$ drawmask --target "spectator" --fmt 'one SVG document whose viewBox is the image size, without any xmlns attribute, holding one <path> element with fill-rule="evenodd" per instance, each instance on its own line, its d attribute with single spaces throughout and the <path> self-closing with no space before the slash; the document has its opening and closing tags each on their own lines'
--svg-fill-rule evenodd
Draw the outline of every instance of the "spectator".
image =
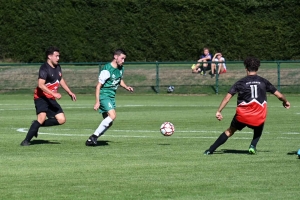
<svg viewBox="0 0 300 200">
<path fill-rule="evenodd" d="M 211 66 L 211 78 L 213 78 L 215 76 L 216 64 L 218 64 L 218 70 L 217 74 L 219 74 L 226 73 L 227 69 L 226 70 L 225 58 L 221 56 L 223 55 L 220 53 L 216 53 L 213 58 L 212 61 L 215 62 L 219 62 L 217 63 L 212 63 Z"/>
<path fill-rule="evenodd" d="M 204 48 L 203 50 L 203 54 L 201 55 L 199 60 L 197 62 L 199 63 L 192 65 L 192 73 L 197 73 L 201 72 L 201 74 L 205 76 L 206 74 L 206 70 L 210 68 L 212 64 L 207 62 L 211 61 L 212 56 L 211 55 L 208 48 Z M 202 66 L 202 70 L 201 68 Z"/>
</svg>

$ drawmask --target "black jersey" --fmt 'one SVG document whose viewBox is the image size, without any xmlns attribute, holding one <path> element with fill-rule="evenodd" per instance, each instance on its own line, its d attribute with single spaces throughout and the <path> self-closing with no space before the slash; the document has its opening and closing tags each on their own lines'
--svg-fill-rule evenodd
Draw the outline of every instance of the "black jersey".
<svg viewBox="0 0 300 200">
<path fill-rule="evenodd" d="M 277 90 L 269 81 L 257 75 L 249 75 L 236 82 L 230 89 L 228 92 L 232 95 L 238 94 L 237 100 L 236 119 L 241 122 L 249 125 L 256 126 L 261 125 L 265 121 L 267 113 L 267 99 L 266 92 L 270 92 L 270 93 L 274 94 Z"/>
<path fill-rule="evenodd" d="M 60 81 L 62 77 L 62 74 L 60 65 L 55 66 L 55 68 L 52 68 L 47 62 L 42 65 L 41 66 L 39 70 L 39 75 L 38 79 L 43 79 L 45 80 L 45 84 L 47 88 L 56 93 L 60 84 Z M 35 90 L 34 95 L 34 99 L 36 99 L 42 97 L 46 97 L 48 98 L 55 99 L 53 96 L 47 93 L 42 91 L 38 86 Z"/>
</svg>

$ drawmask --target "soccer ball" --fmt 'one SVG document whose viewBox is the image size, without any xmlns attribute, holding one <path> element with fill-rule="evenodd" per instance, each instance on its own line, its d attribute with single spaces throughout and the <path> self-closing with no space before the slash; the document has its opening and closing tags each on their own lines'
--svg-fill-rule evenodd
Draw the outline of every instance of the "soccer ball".
<svg viewBox="0 0 300 200">
<path fill-rule="evenodd" d="M 161 125 L 160 130 L 161 134 L 165 136 L 170 136 L 174 133 L 175 129 L 174 125 L 170 122 L 165 122 Z"/>
<path fill-rule="evenodd" d="M 174 86 L 170 86 L 167 88 L 167 92 L 170 93 L 174 92 Z"/>
</svg>

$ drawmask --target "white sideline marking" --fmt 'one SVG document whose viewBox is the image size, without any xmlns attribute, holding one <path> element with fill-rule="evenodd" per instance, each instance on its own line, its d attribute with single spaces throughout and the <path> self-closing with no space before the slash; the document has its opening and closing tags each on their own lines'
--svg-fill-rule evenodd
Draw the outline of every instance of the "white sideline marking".
<svg viewBox="0 0 300 200">
<path fill-rule="evenodd" d="M 44 135 L 48 135 L 65 136 L 82 136 L 87 137 L 91 134 L 66 134 L 52 133 L 48 133 L 38 132 L 38 134 Z M 106 136 L 113 137 L 117 137 L 134 138 L 155 138 L 152 136 L 137 136 L 121 135 L 104 135 L 100 137 Z M 175 138 L 217 138 L 215 137 L 172 137 Z M 18 132 L 27 133 L 27 132 L 26 128 L 21 128 L 17 129 Z M 157 132 L 159 131 L 154 131 Z M 115 129 L 114 131 L 116 131 Z M 248 137 L 247 139 L 249 139 Z"/>
<path fill-rule="evenodd" d="M 283 134 L 296 135 L 300 134 L 299 132 L 289 132 L 285 133 L 281 133 Z"/>
<path fill-rule="evenodd" d="M 68 134 L 52 133 L 38 132 L 38 134 L 45 135 L 67 136 L 69 137 L 78 136 L 87 137 L 91 134 Z M 145 136 L 141 135 L 137 136 L 123 135 L 115 135 L 105 134 L 101 137 L 105 136 L 106 137 L 114 137 L 133 138 L 158 138 L 154 136 Z M 182 139 L 214 139 L 218 137 L 202 136 L 174 136 L 171 138 Z M 27 133 L 28 128 L 19 128 L 18 127 L 17 132 L 26 133 Z M 234 137 L 230 139 L 241 140 L 245 139 L 248 140 L 253 138 L 251 137 L 252 138 L 245 137 Z M 133 130 L 112 130 L 110 131 L 125 132 L 133 132 Z M 153 132 L 157 133 L 159 132 L 157 131 L 146 131 L 148 132 Z M 192 132 L 190 131 L 176 131 L 179 132 Z M 139 130 L 139 132 L 145 132 L 145 131 Z M 201 132 L 208 132 L 210 131 L 203 131 Z M 67 130 L 72 130 L 70 129 L 64 129 Z M 292 139 L 290 138 L 285 138 L 288 139 Z M 214 131 L 215 133 L 216 132 L 218 131 Z M 137 132 L 136 130 L 135 132 Z M 158 135 L 160 134 L 156 134 Z M 282 138 L 284 138 L 283 136 Z"/>
<path fill-rule="evenodd" d="M 145 133 L 156 133 L 160 131 L 158 130 L 123 130 L 113 129 L 108 131 L 113 132 L 130 132 Z M 220 133 L 221 135 L 222 131 L 203 131 L 197 130 L 185 131 L 175 130 L 175 133 Z M 68 131 L 77 130 L 79 129 L 58 129 L 61 131 Z M 79 130 L 94 131 L 94 129 L 93 129 L 81 129 Z M 254 132 L 248 132 L 242 131 L 244 132 L 238 132 L 243 134 L 245 133 L 248 134 Z M 51 128 L 42 128 L 48 130 L 54 130 Z M 21 128 L 24 129 L 28 129 L 26 128 Z M 266 133 L 270 133 L 268 132 L 263 132 Z"/>
<path fill-rule="evenodd" d="M 300 138 L 296 138 L 284 137 L 276 137 L 279 139 L 287 139 L 291 140 L 300 139 Z"/>
</svg>

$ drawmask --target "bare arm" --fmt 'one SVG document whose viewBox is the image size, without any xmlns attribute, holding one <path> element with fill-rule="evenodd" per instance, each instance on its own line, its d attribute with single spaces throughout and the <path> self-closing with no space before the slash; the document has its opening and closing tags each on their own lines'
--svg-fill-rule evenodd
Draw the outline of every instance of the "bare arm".
<svg viewBox="0 0 300 200">
<path fill-rule="evenodd" d="M 278 91 L 277 90 L 274 94 L 279 100 L 283 102 L 284 103 L 282 103 L 285 108 L 289 109 L 290 107 L 290 103 L 289 103 L 284 95 Z"/>
<path fill-rule="evenodd" d="M 225 107 L 232 97 L 232 95 L 228 93 L 227 94 L 222 101 L 216 113 L 216 118 L 220 121 L 221 121 L 223 117 L 221 113 L 224 107 Z"/>
<path fill-rule="evenodd" d="M 219 53 L 216 53 L 213 57 L 211 61 L 215 64 L 217 63 L 214 63 L 216 58 L 217 57 Z"/>
<path fill-rule="evenodd" d="M 129 86 L 127 86 L 123 80 L 124 79 L 121 79 L 120 84 L 120 86 L 131 92 L 133 92 L 133 88 Z"/>
<path fill-rule="evenodd" d="M 76 95 L 73 93 L 71 91 L 67 85 L 63 78 L 61 78 L 60 84 L 63 88 L 69 95 L 72 99 L 74 101 L 76 101 Z"/>
<path fill-rule="evenodd" d="M 100 90 L 102 86 L 102 85 L 99 81 L 96 86 L 95 95 L 95 99 L 94 110 L 98 111 L 97 110 L 99 109 L 100 105 L 100 99 L 99 98 L 100 94 Z"/>
<path fill-rule="evenodd" d="M 212 61 L 214 61 L 216 57 L 217 57 L 219 53 L 216 53 L 213 58 Z"/>
<path fill-rule="evenodd" d="M 38 79 L 38 87 L 43 91 L 51 95 L 57 99 L 60 99 L 61 98 L 61 94 L 59 93 L 54 92 L 50 90 L 50 89 L 45 86 L 45 84 L 46 80 L 42 79 Z"/>
</svg>

